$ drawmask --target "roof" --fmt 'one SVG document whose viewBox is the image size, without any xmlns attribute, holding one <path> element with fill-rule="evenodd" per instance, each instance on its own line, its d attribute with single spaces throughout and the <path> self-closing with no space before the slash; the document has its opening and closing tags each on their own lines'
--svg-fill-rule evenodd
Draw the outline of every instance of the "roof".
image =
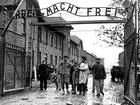
<svg viewBox="0 0 140 105">
<path fill-rule="evenodd" d="M 79 44 L 81 40 L 81 38 L 80 40 L 77 36 L 73 35 L 75 36 L 70 36 L 70 39 L 77 44 Z"/>
<path fill-rule="evenodd" d="M 61 17 L 44 17 L 45 22 L 47 22 L 52 23 L 50 22 L 55 23 L 58 22 L 56 23 L 63 22 L 67 22 Z"/>
<path fill-rule="evenodd" d="M 83 44 L 82 40 L 75 35 L 71 36 L 70 35 L 70 39 L 74 42 L 79 45 L 80 43 L 81 45 L 83 50 Z"/>
<path fill-rule="evenodd" d="M 20 0 L 0 0 L 0 5 L 16 5 L 16 3 Z"/>
<path fill-rule="evenodd" d="M 22 0 L 0 0 L 0 6 L 17 6 L 20 2 Z M 38 0 L 30 0 L 30 3 L 31 1 L 36 9 L 40 9 L 39 3 L 38 4 Z M 38 17 L 39 21 L 43 22 L 41 21 L 43 21 L 42 17 Z M 40 10 L 36 12 L 38 13 L 36 14 L 40 15 L 41 13 L 41 11 Z"/>
<path fill-rule="evenodd" d="M 51 26 L 62 26 L 67 27 L 71 29 L 72 29 L 74 28 L 70 25 L 72 24 L 64 25 L 57 25 L 54 23 L 59 23 L 64 22 L 62 23 L 66 23 L 68 22 L 61 17 L 45 17 L 42 19 L 46 21 L 44 22 L 35 23 L 35 24 L 42 25 L 48 25 L 48 24 Z M 50 25 L 50 22 L 51 23 L 55 24 L 54 25 Z"/>
<path fill-rule="evenodd" d="M 86 50 L 81 50 L 81 52 L 85 53 L 95 58 L 97 58 L 97 56 L 95 54 L 87 52 Z M 102 58 L 101 57 L 101 59 L 102 59 Z"/>
<path fill-rule="evenodd" d="M 0 0 L 0 4 L 1 6 L 4 5 L 18 5 L 19 4 L 21 0 Z M 39 0 L 29 0 L 34 4 L 35 8 L 40 8 L 38 1 Z"/>
</svg>

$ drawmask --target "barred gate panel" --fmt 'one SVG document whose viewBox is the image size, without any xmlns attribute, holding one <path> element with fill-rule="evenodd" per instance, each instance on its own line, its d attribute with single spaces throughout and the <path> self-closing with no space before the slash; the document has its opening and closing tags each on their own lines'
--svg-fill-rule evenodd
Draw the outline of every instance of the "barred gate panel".
<svg viewBox="0 0 140 105">
<path fill-rule="evenodd" d="M 136 34 L 134 33 L 133 33 L 130 38 L 132 40 L 130 40 L 125 43 L 124 52 L 124 56 L 125 64 L 124 62 L 125 68 L 124 83 L 124 95 L 132 101 L 135 102 L 135 86 L 134 88 L 135 82 L 135 38 Z"/>
<path fill-rule="evenodd" d="M 3 75 L 4 77 L 3 73 L 4 74 L 3 67 L 4 63 L 3 65 L 3 58 L 4 60 L 3 55 L 4 57 L 3 50 L 3 40 L 0 40 L 0 94 L 3 94 Z"/>
</svg>

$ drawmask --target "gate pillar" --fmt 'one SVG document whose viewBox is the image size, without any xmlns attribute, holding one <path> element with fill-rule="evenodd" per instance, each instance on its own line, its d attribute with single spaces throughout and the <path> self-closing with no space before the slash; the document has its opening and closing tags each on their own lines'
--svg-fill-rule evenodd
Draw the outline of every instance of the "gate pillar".
<svg viewBox="0 0 140 105">
<path fill-rule="evenodd" d="M 130 105 L 135 105 L 137 101 L 137 94 L 136 96 L 137 90 L 136 86 L 137 82 L 136 78 L 137 62 L 137 20 L 136 15 L 137 17 L 136 9 L 137 3 L 135 2 L 134 4 L 131 0 L 131 2 L 127 0 L 125 0 L 127 11 L 128 9 L 127 22 L 125 23 L 124 32 L 124 71 L 125 69 L 124 74 L 125 74 L 124 77 L 124 95 L 126 100 L 130 102 Z"/>
<path fill-rule="evenodd" d="M 3 95 L 3 87 L 4 83 L 3 85 L 4 79 L 3 81 L 4 77 L 4 51 L 3 42 L 3 38 L 0 37 L 0 94 Z"/>
</svg>

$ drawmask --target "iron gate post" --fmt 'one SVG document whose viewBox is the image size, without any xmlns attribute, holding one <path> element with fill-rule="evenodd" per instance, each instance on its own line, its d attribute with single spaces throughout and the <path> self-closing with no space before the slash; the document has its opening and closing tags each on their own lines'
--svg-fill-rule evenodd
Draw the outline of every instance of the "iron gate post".
<svg viewBox="0 0 140 105">
<path fill-rule="evenodd" d="M 136 31 L 135 44 L 135 104 L 137 105 L 137 90 L 138 92 L 137 84 L 138 86 L 137 82 L 138 84 L 137 79 L 137 72 L 138 58 L 138 48 L 139 44 L 138 46 L 139 43 L 138 42 L 139 38 L 138 40 L 139 36 L 139 30 L 138 32 L 139 28 L 139 24 L 138 15 L 139 11 L 138 2 L 140 0 L 136 0 L 135 3 L 135 27 Z"/>
</svg>

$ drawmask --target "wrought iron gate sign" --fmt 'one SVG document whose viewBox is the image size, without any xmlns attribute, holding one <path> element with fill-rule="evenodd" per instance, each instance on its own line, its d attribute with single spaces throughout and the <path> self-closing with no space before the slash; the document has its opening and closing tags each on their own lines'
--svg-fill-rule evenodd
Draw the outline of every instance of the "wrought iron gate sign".
<svg viewBox="0 0 140 105">
<path fill-rule="evenodd" d="M 79 7 L 69 3 L 65 2 L 60 2 L 58 3 L 57 3 L 47 8 L 39 9 L 37 10 L 41 10 L 44 14 L 45 16 L 49 16 L 57 12 L 61 11 L 65 11 L 72 14 L 83 17 L 92 16 L 110 16 L 114 17 L 116 16 L 117 10 L 116 8 L 104 7 L 87 7 L 89 8 L 83 7 Z M 20 18 L 35 17 L 42 16 L 42 14 L 36 14 L 37 9 L 30 9 L 28 10 L 21 10 L 17 11 L 17 12 L 14 18 Z M 11 17 L 13 13 L 14 12 L 10 12 L 9 15 L 9 17 Z"/>
</svg>

